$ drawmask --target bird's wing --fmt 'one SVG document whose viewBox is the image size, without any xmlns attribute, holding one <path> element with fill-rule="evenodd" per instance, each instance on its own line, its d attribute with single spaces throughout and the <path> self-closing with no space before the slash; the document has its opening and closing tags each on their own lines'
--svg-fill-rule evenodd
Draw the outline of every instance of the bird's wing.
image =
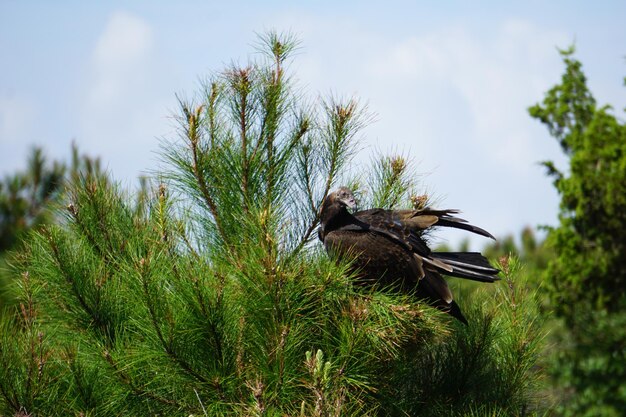
<svg viewBox="0 0 626 417">
<path fill-rule="evenodd" d="M 404 246 L 413 252 L 423 256 L 430 254 L 430 250 L 420 235 L 421 231 L 414 228 L 410 225 L 406 223 L 399 213 L 402 212 L 380 209 L 372 209 L 355 213 L 354 216 L 359 220 L 370 225 L 371 230 L 383 235 L 388 236 Z"/>
<path fill-rule="evenodd" d="M 393 210 L 373 209 L 355 213 L 358 219 L 369 224 L 371 228 L 378 233 L 391 237 L 411 251 L 419 264 L 427 270 L 437 271 L 442 274 L 486 282 L 492 282 L 498 279 L 497 275 L 499 271 L 491 266 L 485 257 L 479 253 L 469 252 L 456 253 L 440 252 L 432 252 L 420 235 L 430 225 L 455 227 L 492 237 L 489 233 L 477 227 L 467 224 L 465 220 L 452 216 L 459 211 L 453 210 Z"/>
<path fill-rule="evenodd" d="M 465 220 L 456 216 L 461 211 L 454 209 L 448 209 L 438 210 L 427 208 L 418 210 L 393 210 L 375 209 L 367 210 L 355 213 L 355 216 L 365 219 L 373 218 L 382 219 L 393 222 L 400 222 L 403 226 L 408 228 L 414 233 L 419 234 L 431 227 L 435 226 L 450 227 L 469 231 L 495 240 L 493 235 L 481 228 L 470 224 Z"/>
</svg>

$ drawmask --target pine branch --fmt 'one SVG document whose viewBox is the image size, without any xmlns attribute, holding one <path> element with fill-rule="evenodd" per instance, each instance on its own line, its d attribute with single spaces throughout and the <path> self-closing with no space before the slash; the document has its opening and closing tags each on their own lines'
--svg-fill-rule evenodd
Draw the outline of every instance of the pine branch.
<svg viewBox="0 0 626 417">
<path fill-rule="evenodd" d="M 252 68 L 248 67 L 246 68 L 233 68 L 228 75 L 231 86 L 235 95 L 233 99 L 238 124 L 241 149 L 240 157 L 242 166 L 241 183 L 243 199 L 242 204 L 244 213 L 248 213 L 248 206 L 250 173 L 250 162 L 248 138 L 248 116 L 249 108 L 248 97 L 252 87 L 251 82 Z"/>
<path fill-rule="evenodd" d="M 5 400 L 9 405 L 12 409 L 14 411 L 17 413 L 22 408 L 20 404 L 15 391 L 13 391 L 13 395 L 11 397 L 9 394 L 6 390 L 4 383 L 0 383 L 0 392 Z M 7 363 L 6 366 L 10 366 Z M 0 349 L 0 354 L 1 352 L 1 347 Z"/>
<path fill-rule="evenodd" d="M 313 161 L 311 160 L 312 144 L 308 142 L 302 144 L 298 149 L 299 151 L 297 155 L 299 166 L 299 173 L 301 176 L 304 187 L 308 205 L 311 211 L 312 216 L 316 215 L 318 210 L 314 202 L 313 183 L 313 172 L 311 171 L 313 167 Z"/>
<path fill-rule="evenodd" d="M 225 243 L 229 243 L 228 236 L 223 226 L 216 202 L 213 200 L 201 171 L 202 161 L 201 162 L 202 154 L 198 148 L 200 139 L 198 131 L 200 115 L 202 111 L 202 106 L 197 107 L 195 114 L 190 111 L 188 107 L 181 102 L 181 106 L 187 118 L 188 124 L 187 137 L 191 146 L 192 158 L 192 171 L 204 200 L 208 207 L 217 227 L 219 233 Z"/>
<path fill-rule="evenodd" d="M 70 203 L 67 207 L 67 209 L 70 213 L 75 224 L 78 225 L 80 230 L 91 246 L 97 254 L 97 255 L 103 259 L 108 259 L 109 255 L 106 251 L 101 248 L 99 243 L 91 232 L 86 223 L 82 221 L 79 211 L 74 204 Z"/>
<path fill-rule="evenodd" d="M 208 383 L 208 380 L 194 370 L 188 363 L 178 356 L 172 345 L 171 340 L 166 341 L 160 327 L 159 322 L 148 286 L 147 273 L 148 263 L 143 257 L 139 263 L 139 272 L 145 299 L 148 309 L 153 327 L 155 331 L 163 349 L 170 359 L 187 373 L 202 383 Z"/>
<path fill-rule="evenodd" d="M 210 383 L 207 379 L 196 371 L 185 361 L 178 355 L 172 346 L 171 341 L 166 342 L 159 325 L 154 305 L 151 301 L 146 275 L 147 261 L 143 257 L 139 263 L 140 274 L 145 297 L 148 307 L 153 327 L 164 350 L 172 360 L 198 381 L 204 383 Z M 166 224 L 166 205 L 167 197 L 165 193 L 165 187 L 162 183 L 159 188 L 158 213 L 158 218 L 161 236 L 163 236 L 161 243 L 166 246 L 167 252 L 172 259 L 178 257 L 174 250 L 172 241 L 168 237 L 169 233 Z M 205 319 L 210 325 L 218 353 L 218 357 L 222 360 L 222 353 L 221 342 L 219 338 L 213 321 L 208 312 L 205 301 L 199 286 L 197 278 L 193 278 L 192 283 L 194 287 L 195 293 Z M 197 262 L 202 262 L 197 253 L 192 247 L 184 232 L 180 233 Z M 171 267 L 178 281 L 182 281 L 179 270 L 175 261 Z M 213 385 L 221 396 L 223 396 L 223 392 L 218 382 L 214 382 Z"/>
<path fill-rule="evenodd" d="M 64 266 L 64 262 L 56 241 L 47 227 L 42 232 L 47 241 L 49 246 L 52 250 L 57 269 L 64 279 L 65 282 L 70 285 L 74 298 L 78 301 L 81 308 L 99 328 L 105 324 L 100 319 L 93 308 L 89 304 L 82 293 L 78 289 L 76 281 L 68 272 Z"/>
<path fill-rule="evenodd" d="M 355 100 L 351 100 L 344 104 L 335 102 L 331 100 L 331 102 L 325 104 L 326 114 L 329 120 L 325 128 L 326 139 L 324 143 L 325 157 L 329 160 L 325 163 L 327 167 L 325 181 L 321 198 L 314 204 L 315 210 L 313 219 L 305 231 L 293 252 L 298 253 L 310 239 L 313 232 L 319 224 L 320 208 L 323 202 L 327 197 L 332 186 L 334 185 L 339 169 L 345 165 L 352 147 L 351 140 L 356 133 L 362 126 L 364 122 L 364 112 L 360 111 Z"/>
<path fill-rule="evenodd" d="M 207 112 L 208 118 L 209 128 L 208 130 L 210 142 L 210 149 L 212 149 L 216 146 L 217 136 L 217 122 L 216 118 L 217 114 L 217 104 L 219 92 L 219 87 L 217 82 L 211 83 L 210 92 L 208 96 Z"/>
<path fill-rule="evenodd" d="M 195 413 L 200 412 L 197 408 L 182 404 L 178 401 L 160 396 L 139 386 L 137 386 L 130 376 L 121 369 L 113 359 L 109 351 L 106 350 L 102 353 L 106 361 L 112 368 L 115 372 L 115 374 L 120 382 L 129 387 L 134 394 L 139 397 L 144 397 L 158 402 L 164 405 L 173 406 L 180 410 L 187 410 L 188 412 Z"/>
</svg>

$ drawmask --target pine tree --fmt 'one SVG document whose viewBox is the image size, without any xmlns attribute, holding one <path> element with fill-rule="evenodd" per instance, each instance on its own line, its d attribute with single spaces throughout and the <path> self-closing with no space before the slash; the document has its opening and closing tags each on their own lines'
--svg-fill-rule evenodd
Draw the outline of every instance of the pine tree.
<svg viewBox="0 0 626 417">
<path fill-rule="evenodd" d="M 0 184 L 0 307 L 10 304 L 11 296 L 7 294 L 10 278 L 7 273 L 6 256 L 8 251 L 17 249 L 25 236 L 32 230 L 55 221 L 54 210 L 55 206 L 62 198 L 66 183 L 77 176 L 80 171 L 93 172 L 99 172 L 99 161 L 84 155 L 80 156 L 76 145 L 72 145 L 72 160 L 70 165 L 60 161 L 48 161 L 42 148 L 34 147 L 29 155 L 25 171 L 6 176 Z M 0 308 L 0 315 L 4 311 Z"/>
<path fill-rule="evenodd" d="M 534 295 L 516 281 L 517 261 L 502 260 L 505 284 L 475 292 L 471 300 L 464 300 L 471 326 L 465 327 L 408 295 L 384 293 L 352 287 L 348 264 L 327 257 L 315 240 L 319 209 L 326 194 L 341 181 L 357 189 L 362 200 L 388 206 L 411 206 L 412 171 L 403 157 L 384 157 L 375 162 L 370 175 L 349 167 L 357 146 L 358 131 L 368 119 L 365 109 L 354 100 L 328 99 L 315 106 L 302 104 L 287 73 L 290 54 L 297 45 L 291 37 L 270 33 L 261 38 L 263 55 L 246 66 L 233 65 L 209 79 L 197 100 L 180 100 L 180 139 L 163 144 L 164 167 L 152 194 L 139 202 L 103 175 L 85 174 L 75 180 L 61 222 L 34 233 L 13 263 L 20 295 L 13 317 L 2 321 L 0 352 L 0 413 L 10 415 L 252 415 L 276 416 L 423 415 L 428 416 L 529 414 L 537 376 L 533 369 L 541 336 Z"/>
</svg>

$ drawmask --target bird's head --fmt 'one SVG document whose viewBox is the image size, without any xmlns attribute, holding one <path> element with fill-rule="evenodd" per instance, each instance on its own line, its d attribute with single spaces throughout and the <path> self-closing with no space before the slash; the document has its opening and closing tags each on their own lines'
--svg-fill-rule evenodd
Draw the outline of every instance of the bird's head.
<svg viewBox="0 0 626 417">
<path fill-rule="evenodd" d="M 353 194 L 351 190 L 346 187 L 342 186 L 336 190 L 332 194 L 331 192 L 330 198 L 331 202 L 339 203 L 341 205 L 350 209 L 356 209 L 356 201 Z"/>
</svg>

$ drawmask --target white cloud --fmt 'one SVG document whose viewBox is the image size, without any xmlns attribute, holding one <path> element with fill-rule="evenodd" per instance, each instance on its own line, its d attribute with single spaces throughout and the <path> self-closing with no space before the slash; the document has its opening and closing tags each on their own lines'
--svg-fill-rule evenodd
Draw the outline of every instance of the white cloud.
<svg viewBox="0 0 626 417">
<path fill-rule="evenodd" d="M 112 14 L 94 46 L 90 62 L 90 68 L 82 96 L 81 117 L 78 144 L 88 152 L 100 156 L 117 178 L 133 179 L 151 166 L 152 152 L 157 148 L 156 137 L 163 133 L 166 125 L 165 114 L 167 107 L 162 96 L 171 92 L 163 92 L 156 81 L 159 74 L 163 73 L 162 65 L 156 65 L 155 50 L 155 37 L 153 29 L 147 21 L 125 12 L 118 11 Z"/>
<path fill-rule="evenodd" d="M 392 141 L 397 145 L 415 147 L 421 160 L 434 161 L 433 166 L 439 166 L 438 158 L 442 156 L 441 141 L 467 147 L 502 168 L 515 171 L 515 175 L 523 175 L 535 167 L 537 140 L 530 132 L 535 122 L 527 115 L 526 108 L 541 98 L 544 91 L 558 79 L 562 67 L 555 47 L 566 45 L 569 39 L 565 34 L 535 26 L 521 19 L 510 19 L 497 22 L 490 28 L 474 29 L 459 23 L 427 31 L 414 30 L 412 35 L 400 37 L 367 28 L 346 20 L 320 19 L 309 16 L 282 16 L 281 26 L 297 25 L 306 46 L 304 55 L 298 58 L 298 75 L 315 90 L 339 89 L 343 93 L 353 93 L 368 101 L 379 115 L 378 122 L 368 130 L 372 140 Z"/>
<path fill-rule="evenodd" d="M 532 139 L 528 133 L 528 127 L 532 122 L 523 110 L 536 101 L 553 81 L 559 70 L 555 46 L 564 44 L 567 40 L 562 34 L 541 30 L 521 20 L 508 20 L 492 31 L 492 39 L 478 38 L 476 34 L 461 26 L 441 29 L 435 32 L 411 37 L 391 44 L 388 52 L 373 62 L 374 73 L 383 78 L 401 78 L 408 87 L 415 91 L 426 89 L 445 92 L 450 89 L 459 94 L 465 103 L 465 110 L 471 115 L 471 122 L 465 132 L 467 138 L 494 162 L 522 171 L 527 170 L 536 159 L 533 149 Z M 446 123 L 439 113 L 434 112 L 423 120 L 427 123 Z"/>
<path fill-rule="evenodd" d="M 142 70 L 146 70 L 145 63 L 153 47 L 153 37 L 151 28 L 146 22 L 139 18 L 123 12 L 116 12 L 110 18 L 104 31 L 100 36 L 95 47 L 92 58 L 92 63 L 94 71 L 94 79 L 89 98 L 93 106 L 108 106 L 114 104 L 123 96 L 126 90 L 136 82 L 141 82 L 142 76 Z"/>
</svg>

